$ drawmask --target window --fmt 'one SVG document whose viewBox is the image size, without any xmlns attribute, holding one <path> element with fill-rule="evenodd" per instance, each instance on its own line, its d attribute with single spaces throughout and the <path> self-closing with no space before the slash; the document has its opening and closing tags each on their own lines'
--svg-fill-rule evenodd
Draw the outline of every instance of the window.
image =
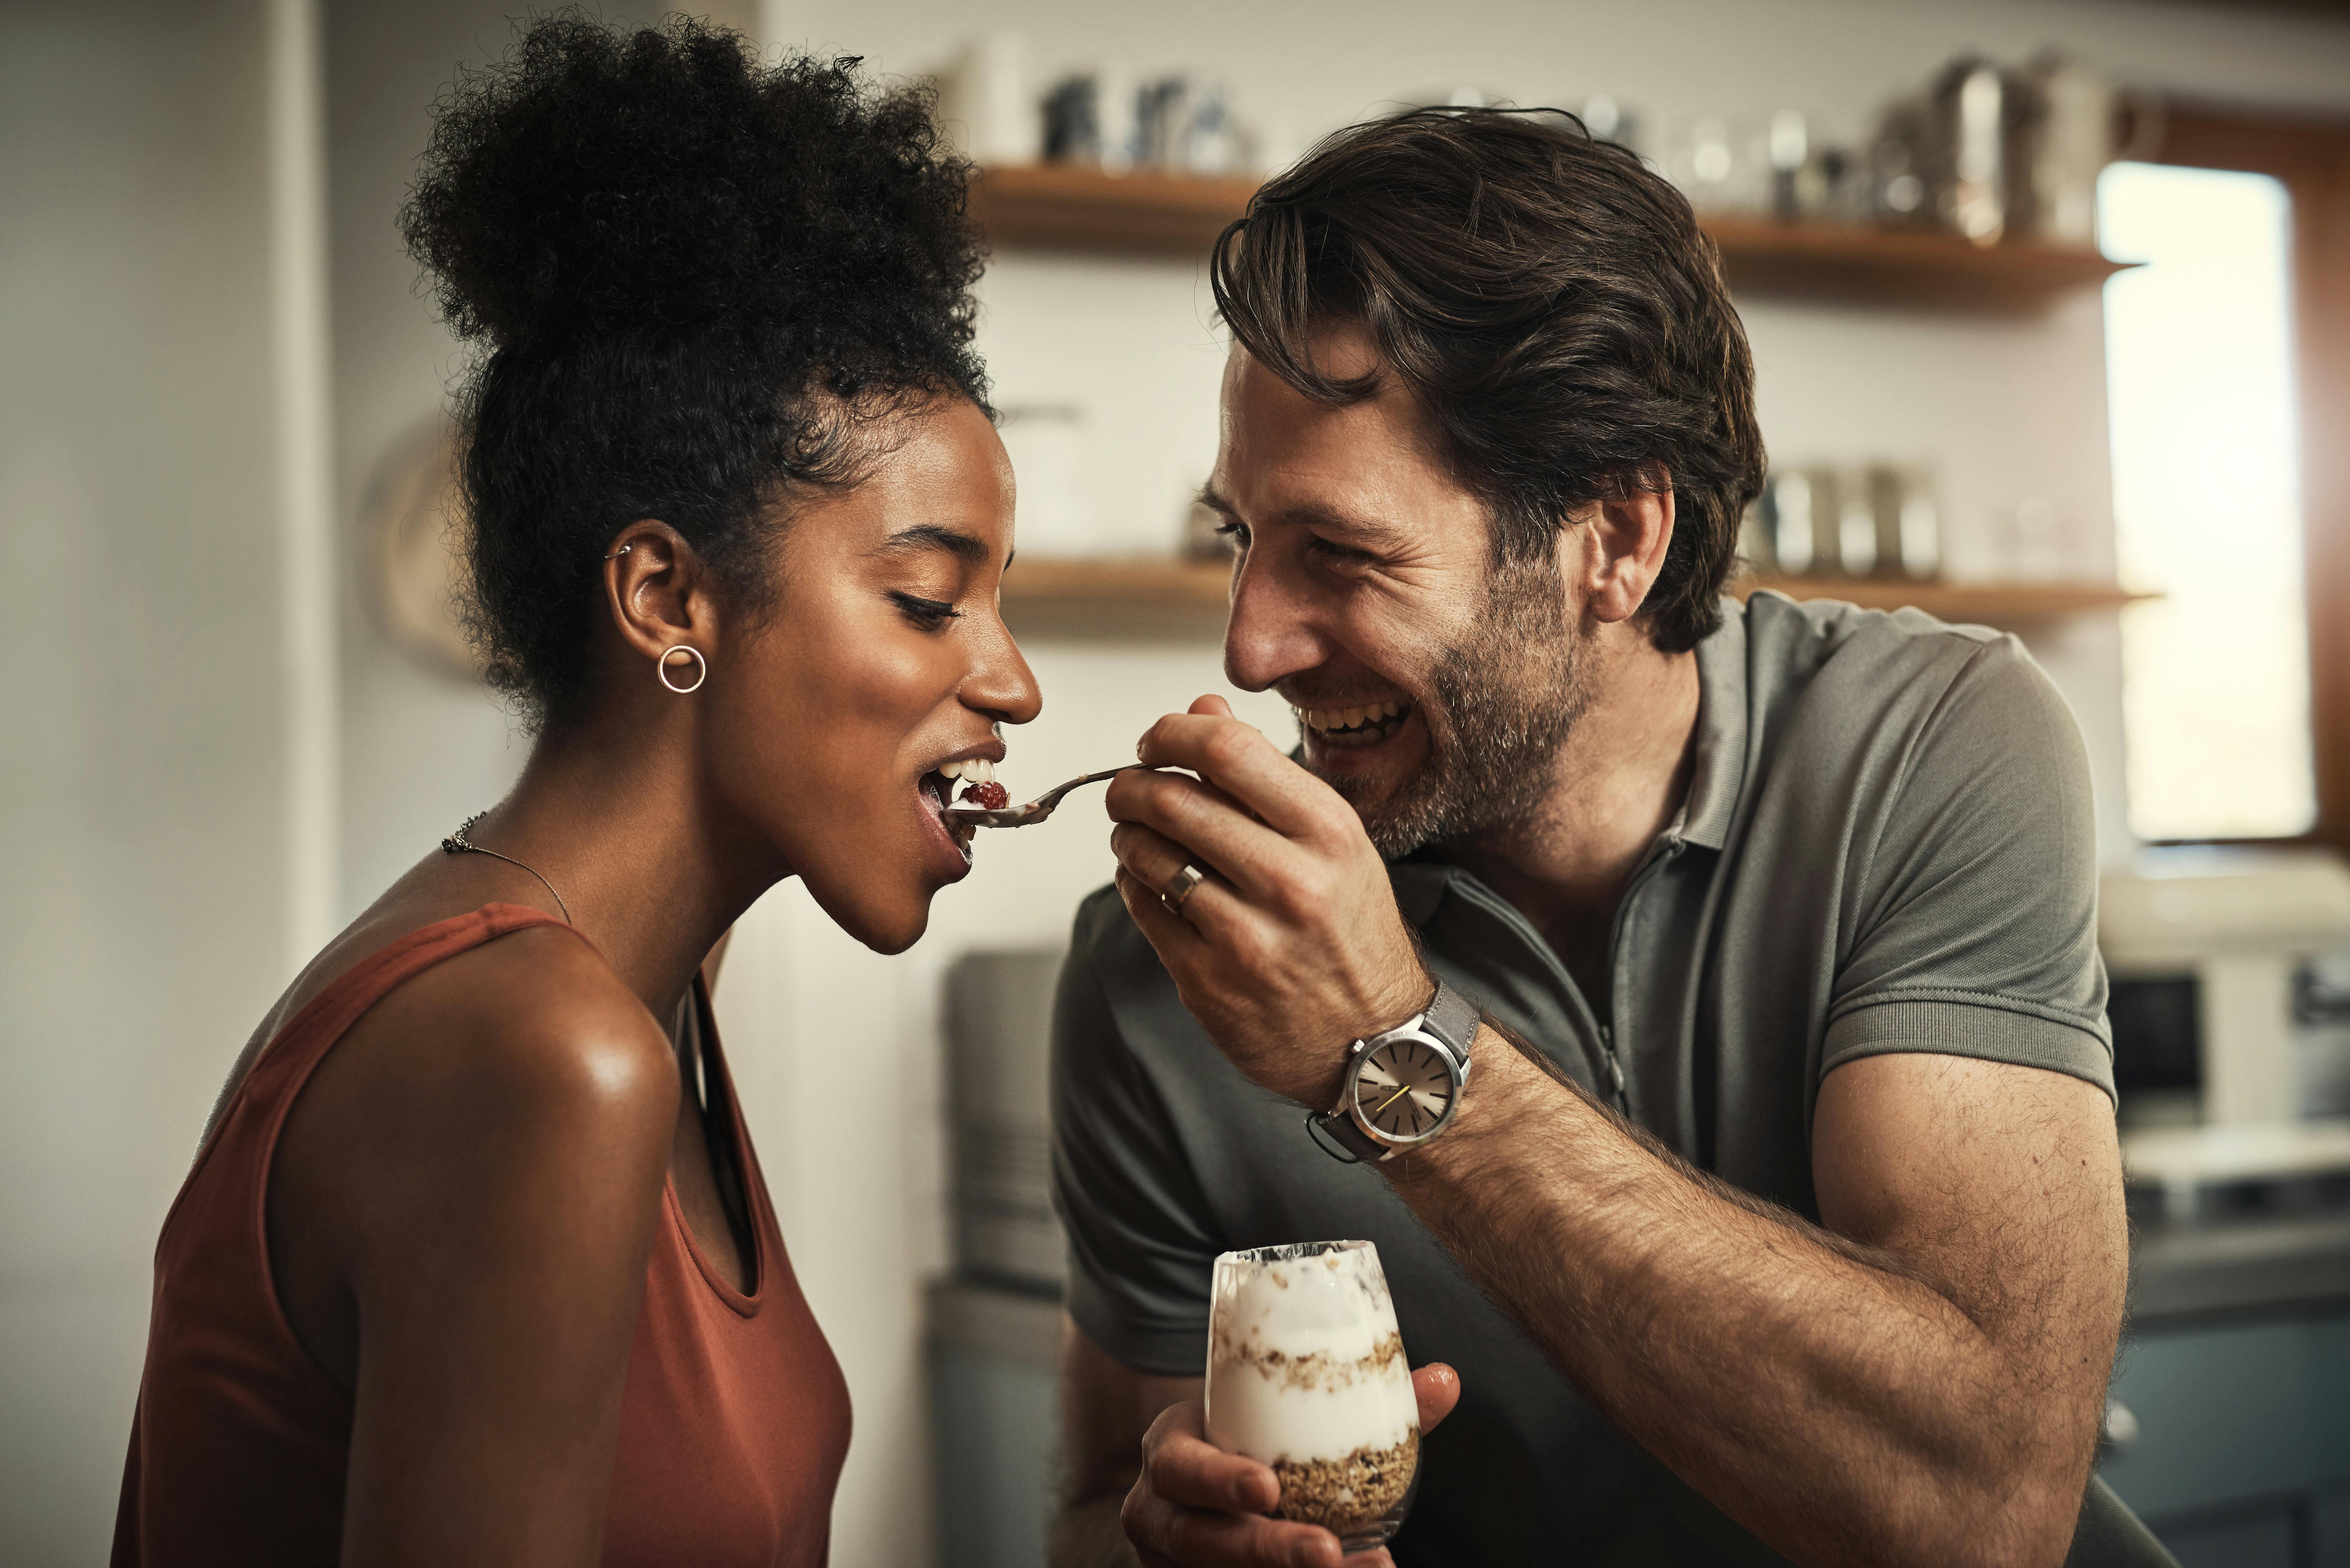
<svg viewBox="0 0 2350 1568">
<path fill-rule="evenodd" d="M 2105 306 L 2117 550 L 2124 586 L 2163 596 L 2126 612 L 2122 628 L 2125 718 L 2131 827 L 2143 839 L 2278 838 L 2305 834 L 2316 820 L 2291 292 L 2292 209 L 2286 186 L 2267 174 L 2125 161 L 2107 169 L 2098 189 L 2101 232 L 2109 255 L 2146 264 L 2109 282 Z"/>
<path fill-rule="evenodd" d="M 2303 615 L 2315 813 L 2305 840 L 2350 851 L 2350 445 L 2342 436 L 2350 427 L 2350 118 L 2302 115 L 2174 99 L 2156 110 L 2158 124 L 2139 123 L 2138 137 L 2154 144 L 2149 161 L 2172 169 L 2261 173 L 2280 182 L 2287 199 L 2290 233 L 2292 370 L 2298 423 L 2297 459 L 2305 597 Z"/>
</svg>

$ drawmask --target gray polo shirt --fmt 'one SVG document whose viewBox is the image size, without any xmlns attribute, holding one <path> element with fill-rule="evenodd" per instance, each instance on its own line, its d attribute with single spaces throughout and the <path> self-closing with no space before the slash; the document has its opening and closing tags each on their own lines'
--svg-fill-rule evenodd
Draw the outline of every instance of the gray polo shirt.
<svg viewBox="0 0 2350 1568">
<path fill-rule="evenodd" d="M 2113 1090 L 2105 978 L 2095 947 L 2095 830 L 2086 756 L 2064 702 L 2013 638 L 1904 611 L 1890 615 L 1761 593 L 1725 607 L 1725 626 L 1696 650 L 1701 692 L 1694 771 L 1686 804 L 1630 877 L 1615 926 L 1612 1017 L 1597 1018 L 1555 955 L 1515 909 L 1467 872 L 1426 857 L 1393 864 L 1392 884 L 1432 969 L 1690 1161 L 1814 1219 L 1810 1120 L 1822 1076 L 1846 1061 L 1892 1051 L 1952 1054 L 2054 1069 Z M 1379 1247 L 1411 1361 L 1446 1360 L 1461 1373 L 1461 1404 L 1427 1445 L 1421 1492 L 1395 1551 L 1401 1565 L 1778 1561 L 1620 1435 L 1454 1265 L 1376 1174 L 1334 1162 L 1307 1141 L 1300 1109 L 1243 1080 L 1198 1028 L 1112 889 L 1082 906 L 1055 1006 L 1053 1072 L 1055 1198 L 1069 1235 L 1069 1311 L 1096 1345 L 1139 1370 L 1196 1376 L 1204 1366 L 1211 1264 L 1218 1251 L 1312 1238 L 1367 1237 Z M 1334 1060 L 1348 1026 L 1332 1020 Z"/>
</svg>

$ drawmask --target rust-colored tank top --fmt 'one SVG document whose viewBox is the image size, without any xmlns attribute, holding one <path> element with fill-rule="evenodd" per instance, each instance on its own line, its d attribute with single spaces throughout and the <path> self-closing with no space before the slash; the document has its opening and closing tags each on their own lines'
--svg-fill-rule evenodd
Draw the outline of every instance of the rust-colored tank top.
<svg viewBox="0 0 2350 1568">
<path fill-rule="evenodd" d="M 164 1224 L 158 1250 L 148 1350 L 112 1552 L 116 1568 L 235 1563 L 247 1568 L 329 1564 L 338 1558 L 352 1398 L 313 1361 L 282 1314 L 270 1268 L 264 1213 L 270 1163 L 287 1114 L 312 1072 L 356 1019 L 400 983 L 441 961 L 518 929 L 563 923 L 525 907 L 494 904 L 414 931 L 365 959 L 325 988 L 284 1027 L 234 1093 Z M 831 1502 L 849 1438 L 849 1398 L 837 1363 L 797 1285 L 697 981 L 702 1038 L 723 1095 L 754 1236 L 754 1293 L 744 1296 L 706 1261 L 667 1186 L 626 1376 L 604 1545 L 607 1568 L 691 1564 L 698 1568 L 812 1568 L 826 1562 Z"/>
</svg>

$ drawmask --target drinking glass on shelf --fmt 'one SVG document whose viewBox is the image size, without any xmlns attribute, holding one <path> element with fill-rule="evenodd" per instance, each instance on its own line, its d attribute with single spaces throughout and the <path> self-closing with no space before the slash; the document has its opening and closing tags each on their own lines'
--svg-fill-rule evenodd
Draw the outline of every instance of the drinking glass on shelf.
<svg viewBox="0 0 2350 1568">
<path fill-rule="evenodd" d="M 1273 1469 L 1281 1489 L 1273 1515 L 1332 1529 L 1349 1553 L 1384 1544 L 1400 1526 L 1416 1490 L 1419 1440 L 1417 1401 L 1388 1286 L 1373 1244 L 1360 1240 L 1277 1246 L 1221 1254 L 1214 1267 L 1205 1399 L 1207 1437 L 1217 1448 L 1260 1460 Z"/>
</svg>

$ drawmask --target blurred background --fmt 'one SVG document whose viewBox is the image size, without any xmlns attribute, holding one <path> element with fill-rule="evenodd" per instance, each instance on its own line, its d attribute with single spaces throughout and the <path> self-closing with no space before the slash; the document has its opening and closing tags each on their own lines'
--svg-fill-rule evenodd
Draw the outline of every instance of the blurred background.
<svg viewBox="0 0 2350 1568">
<path fill-rule="evenodd" d="M 1005 595 L 1048 701 L 1003 771 L 1015 795 L 1119 758 L 1149 719 L 1223 684 L 1217 649 L 1223 569 L 1188 507 L 1212 456 L 1221 347 L 1201 264 L 1257 179 L 1335 127 L 1413 103 L 1555 105 L 1633 147 L 1689 191 L 1718 239 L 1755 349 L 1773 483 L 1747 522 L 1748 581 L 2015 629 L 2071 701 L 2094 759 L 2138 1256 L 2133 1335 L 2108 1417 L 2106 1475 L 2190 1563 L 2350 1563 L 2350 883 L 2336 855 L 2350 828 L 2350 6 L 2099 0 L 1496 0 L 1080 5 L 1063 0 L 735 1 L 707 13 L 773 47 L 858 55 L 880 73 L 936 78 L 953 135 L 988 170 L 975 202 L 994 248 L 980 329 L 1022 486 L 1021 558 Z M 255 1021 L 311 951 L 463 818 L 498 798 L 526 751 L 451 632 L 442 406 L 461 363 L 393 228 L 436 95 L 458 67 L 506 47 L 514 0 L 0 1 L 0 562 L 14 572 L 0 646 L 0 1561 L 87 1563 L 105 1552 L 144 1339 L 151 1246 L 226 1069 Z M 834 1525 L 841 1568 L 1041 1562 L 1060 1248 L 1043 1196 L 1042 1007 L 1074 903 L 1108 875 L 1105 838 L 1083 815 L 993 843 L 908 955 L 869 954 L 786 886 L 745 920 L 717 998 L 786 1239 L 855 1394 L 858 1428 Z M 1282 733 L 1281 703 L 1232 692 L 1243 715 Z M 823 1060 L 823 1115 L 793 1092 Z"/>
</svg>

